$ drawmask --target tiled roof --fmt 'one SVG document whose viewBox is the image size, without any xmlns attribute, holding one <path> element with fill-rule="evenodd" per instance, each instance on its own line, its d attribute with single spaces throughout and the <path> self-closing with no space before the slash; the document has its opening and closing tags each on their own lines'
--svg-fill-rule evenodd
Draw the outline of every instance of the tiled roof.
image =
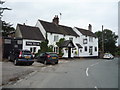
<svg viewBox="0 0 120 90">
<path fill-rule="evenodd" d="M 75 27 L 76 29 L 84 35 L 89 36 L 96 37 L 96 35 L 92 32 L 89 30 L 79 28 Z"/>
<path fill-rule="evenodd" d="M 39 40 L 45 40 L 45 39 L 40 31 L 38 27 L 29 26 L 25 25 L 18 24 L 20 30 L 22 35 L 22 38 L 26 39 Z"/>
<path fill-rule="evenodd" d="M 71 44 L 70 48 L 71 47 L 72 48 L 76 47 L 75 46 L 71 40 L 66 40 L 59 46 L 61 47 L 70 47 L 68 45 Z"/>
<path fill-rule="evenodd" d="M 68 35 L 79 37 L 79 35 L 70 27 L 61 25 L 57 25 L 53 23 L 48 22 L 40 20 L 39 20 L 41 24 L 42 24 L 44 28 L 47 32 L 59 34 Z"/>
</svg>

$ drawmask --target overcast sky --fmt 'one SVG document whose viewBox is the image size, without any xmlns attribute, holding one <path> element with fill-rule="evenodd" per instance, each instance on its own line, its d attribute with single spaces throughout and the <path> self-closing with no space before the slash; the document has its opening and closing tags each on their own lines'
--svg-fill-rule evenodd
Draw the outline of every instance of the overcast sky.
<svg viewBox="0 0 120 90">
<path fill-rule="evenodd" d="M 12 9 L 11 11 L 4 11 L 3 15 L 2 20 L 5 20 L 7 22 L 11 22 L 14 26 L 16 28 L 17 23 L 24 24 L 22 23 L 26 23 L 26 25 L 30 25 L 35 26 L 36 23 L 38 19 L 44 20 L 45 21 L 52 22 L 52 20 L 55 15 L 59 15 L 60 19 L 60 24 L 62 25 L 66 25 L 66 26 L 83 28 L 87 29 L 88 28 L 88 24 L 92 24 L 93 29 L 93 33 L 94 32 L 101 30 L 103 24 L 105 29 L 107 29 L 106 28 L 111 30 L 117 34 L 118 34 L 118 1 L 120 0 L 3 0 L 7 2 L 2 5 L 4 7 L 8 7 Z M 60 18 L 60 13 L 62 13 L 62 14 Z"/>
</svg>

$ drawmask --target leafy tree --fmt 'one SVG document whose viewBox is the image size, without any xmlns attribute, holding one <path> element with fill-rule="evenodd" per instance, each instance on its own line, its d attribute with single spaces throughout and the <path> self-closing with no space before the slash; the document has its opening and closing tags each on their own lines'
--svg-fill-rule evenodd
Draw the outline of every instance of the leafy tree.
<svg viewBox="0 0 120 90">
<path fill-rule="evenodd" d="M 13 26 L 13 24 L 7 23 L 4 21 L 2 21 L 2 29 L 3 31 L 2 36 L 7 36 L 10 32 L 14 32 L 15 30 Z"/>
<path fill-rule="evenodd" d="M 116 52 L 116 45 L 118 36 L 116 35 L 115 34 L 115 33 L 108 29 L 104 29 L 103 32 L 103 34 L 104 40 L 103 38 L 104 42 L 104 52 L 109 52 L 113 54 Z M 101 52 L 102 48 L 102 32 L 100 31 L 94 33 L 97 35 L 99 43 L 99 49 Z"/>
<path fill-rule="evenodd" d="M 48 46 L 48 40 L 44 40 L 46 41 L 42 41 L 40 44 L 40 49 L 36 55 L 36 56 L 41 53 L 44 52 L 53 52 L 53 46 L 52 45 Z"/>
<path fill-rule="evenodd" d="M 59 48 L 59 55 L 63 55 L 62 50 L 61 46 L 60 48 L 61 44 L 66 40 L 63 38 L 61 38 L 58 43 L 57 41 L 56 44 Z"/>
</svg>

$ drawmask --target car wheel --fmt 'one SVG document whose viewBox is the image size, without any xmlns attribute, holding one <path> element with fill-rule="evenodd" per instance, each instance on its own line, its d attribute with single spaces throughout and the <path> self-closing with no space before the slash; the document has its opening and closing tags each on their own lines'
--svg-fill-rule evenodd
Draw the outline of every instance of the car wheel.
<svg viewBox="0 0 120 90">
<path fill-rule="evenodd" d="M 14 65 L 18 65 L 18 62 L 15 58 L 14 63 Z"/>
<path fill-rule="evenodd" d="M 58 60 L 57 62 L 54 64 L 58 64 Z"/>
</svg>

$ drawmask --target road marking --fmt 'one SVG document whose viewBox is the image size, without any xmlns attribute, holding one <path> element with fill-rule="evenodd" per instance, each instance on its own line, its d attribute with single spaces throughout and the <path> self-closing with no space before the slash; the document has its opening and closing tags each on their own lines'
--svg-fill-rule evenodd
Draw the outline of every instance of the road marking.
<svg viewBox="0 0 120 90">
<path fill-rule="evenodd" d="M 93 87 L 97 90 L 98 90 L 97 86 Z"/>
<path fill-rule="evenodd" d="M 94 66 L 100 63 L 98 62 L 89 66 Z"/>
<path fill-rule="evenodd" d="M 89 68 L 87 68 L 86 71 L 86 75 L 89 76 L 88 73 Z"/>
</svg>

